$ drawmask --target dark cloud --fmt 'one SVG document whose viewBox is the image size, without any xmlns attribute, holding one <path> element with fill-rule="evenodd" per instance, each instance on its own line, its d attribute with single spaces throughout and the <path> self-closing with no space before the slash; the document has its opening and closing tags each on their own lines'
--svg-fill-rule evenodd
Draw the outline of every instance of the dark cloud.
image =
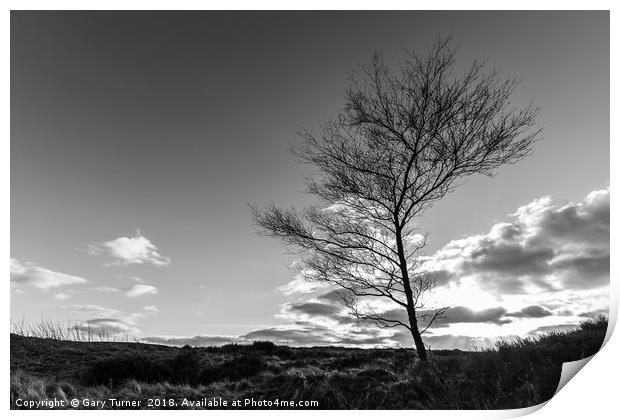
<svg viewBox="0 0 620 420">
<path fill-rule="evenodd" d="M 506 324 L 512 322 L 512 320 L 503 318 L 507 314 L 507 310 L 502 307 L 497 307 L 480 310 L 476 310 L 462 306 L 456 306 L 447 310 L 443 315 L 434 322 L 433 326 L 445 326 L 458 323 L 490 323 L 498 325 Z M 311 316 L 323 316 L 328 317 L 342 323 L 355 323 L 358 321 L 354 318 L 338 315 L 339 307 L 332 305 L 328 305 L 311 302 L 300 304 L 289 304 L 288 308 L 294 312 L 298 312 Z M 397 321 L 408 324 L 408 316 L 405 308 L 395 308 L 380 313 L 379 315 L 388 320 Z M 425 321 L 429 322 L 435 312 L 432 310 L 422 310 L 417 312 L 421 319 L 421 324 L 425 327 Z M 333 291 L 320 296 L 317 298 L 327 301 L 334 301 L 337 292 Z M 528 309 L 532 314 L 535 309 Z"/>
<path fill-rule="evenodd" d="M 323 301 L 328 302 L 337 303 L 341 302 L 343 297 L 346 298 L 351 297 L 353 294 L 349 291 L 345 289 L 339 290 L 332 290 L 326 293 L 317 296 L 317 299 Z"/>
<path fill-rule="evenodd" d="M 497 234 L 499 240 L 509 243 L 519 239 L 523 234 L 523 226 L 518 224 L 508 223 L 502 223 L 504 224 L 499 224 L 495 226 Z"/>
<path fill-rule="evenodd" d="M 447 284 L 453 279 L 454 275 L 447 270 L 435 270 L 437 271 L 432 271 L 425 273 L 425 276 L 431 278 L 436 281 L 436 286 L 442 286 Z"/>
<path fill-rule="evenodd" d="M 550 273 L 549 261 L 554 257 L 554 251 L 550 248 L 543 248 L 535 249 L 517 244 L 500 244 L 489 241 L 487 243 L 471 254 L 471 261 L 467 261 L 463 266 L 464 269 L 476 272 L 490 272 L 506 274 L 518 276 L 525 275 L 536 275 Z"/>
<path fill-rule="evenodd" d="M 582 288 L 584 289 L 589 288 L 599 287 L 609 283 L 610 263 L 610 255 L 606 253 L 603 255 L 590 255 L 570 256 L 556 261 L 552 263 L 553 268 L 564 272 L 565 285 Z"/>
<path fill-rule="evenodd" d="M 115 323 L 122 324 L 126 323 L 123 320 L 114 318 L 95 318 L 97 319 L 92 319 L 85 321 L 85 324 L 96 325 L 101 325 L 111 323 Z"/>
<path fill-rule="evenodd" d="M 318 316 L 333 317 L 339 313 L 339 307 L 333 304 L 329 304 L 314 302 L 307 302 L 305 303 L 289 304 L 288 307 L 290 311 L 308 315 L 311 316 Z"/>
<path fill-rule="evenodd" d="M 456 282 L 465 277 L 472 277 L 487 290 L 499 294 L 521 294 L 529 290 L 526 286 L 533 285 L 550 292 L 558 288 L 581 290 L 603 286 L 609 283 L 609 188 L 590 193 L 580 203 L 572 203 L 561 207 L 553 203 L 549 197 L 539 199 L 519 208 L 514 215 L 515 221 L 495 224 L 487 234 L 473 236 L 453 241 L 438 251 L 426 263 L 435 270 L 446 270 Z"/>
<path fill-rule="evenodd" d="M 433 323 L 433 326 L 438 327 L 447 326 L 451 324 L 464 323 L 490 323 L 498 325 L 506 324 L 512 321 L 508 319 L 502 319 L 506 314 L 506 309 L 499 307 L 491 308 L 478 311 L 462 306 L 456 306 L 447 310 L 444 314 Z M 407 323 L 407 312 L 403 309 L 395 309 L 382 313 L 387 318 Z M 425 328 L 427 321 L 429 323 L 435 311 L 419 311 L 417 315 L 421 316 L 420 321 L 421 326 Z"/>
<path fill-rule="evenodd" d="M 456 306 L 458 307 L 451 308 L 446 311 L 444 318 L 438 320 L 437 325 L 446 325 L 458 323 L 491 323 L 499 325 L 509 323 L 512 321 L 501 318 L 507 313 L 506 309 L 499 307 L 491 308 L 478 311 L 474 311 L 473 309 L 461 306 Z"/>
<path fill-rule="evenodd" d="M 256 340 L 264 340 L 293 345 L 316 345 L 333 344 L 339 341 L 333 333 L 324 328 L 319 326 L 311 328 L 290 328 L 276 327 L 263 329 L 252 331 L 240 336 L 242 339 L 251 341 Z"/>
<path fill-rule="evenodd" d="M 402 329 L 394 329 L 390 337 L 390 340 L 396 343 L 400 346 L 409 347 L 414 347 L 414 342 L 411 334 L 408 330 Z M 423 337 L 426 339 L 428 336 Z"/>
<path fill-rule="evenodd" d="M 454 275 L 450 271 L 441 269 L 439 270 L 431 270 L 427 271 L 422 274 L 416 277 L 426 280 L 430 280 L 434 282 L 436 286 L 440 286 L 449 285 L 450 281 L 454 279 Z"/>
<path fill-rule="evenodd" d="M 599 243 L 604 244 L 609 242 L 610 212 L 610 201 L 609 190 L 604 190 L 591 193 L 585 200 L 584 203 L 572 203 L 556 210 L 545 212 L 539 223 L 541 230 L 546 234 L 550 235 L 555 238 L 569 240 L 575 242 L 580 242 Z"/>
<path fill-rule="evenodd" d="M 510 319 L 503 319 L 507 312 L 503 307 L 497 307 L 476 311 L 470 308 L 459 306 L 447 309 L 447 311 L 432 324 L 437 327 L 446 326 L 451 324 L 464 323 L 490 323 L 498 325 L 506 324 L 512 322 Z M 406 323 L 408 322 L 407 312 L 403 309 L 394 309 L 381 313 L 386 319 L 397 320 Z M 430 321 L 435 311 L 419 311 L 418 315 L 423 317 L 420 320 L 421 327 L 425 327 L 426 323 Z"/>
<path fill-rule="evenodd" d="M 540 318 L 550 316 L 554 314 L 548 309 L 542 306 L 538 305 L 530 305 L 518 311 L 506 314 L 506 316 L 514 317 L 519 318 Z"/>
</svg>

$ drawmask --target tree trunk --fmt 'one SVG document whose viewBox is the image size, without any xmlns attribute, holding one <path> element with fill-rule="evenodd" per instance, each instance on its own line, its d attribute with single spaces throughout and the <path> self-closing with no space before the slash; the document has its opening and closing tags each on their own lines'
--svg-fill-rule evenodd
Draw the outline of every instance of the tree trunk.
<svg viewBox="0 0 620 420">
<path fill-rule="evenodd" d="M 420 360 L 427 360 L 427 354 L 426 349 L 422 340 L 421 334 L 420 334 L 417 323 L 417 319 L 414 311 L 412 312 L 408 310 L 409 316 L 409 321 L 411 328 L 411 332 L 416 348 Z"/>
<path fill-rule="evenodd" d="M 427 353 L 419 331 L 415 309 L 415 305 L 412 290 L 409 282 L 408 267 L 403 244 L 401 230 L 396 222 L 396 236 L 397 250 L 399 258 L 399 262 L 403 284 L 403 289 L 406 296 L 408 319 L 412 335 L 418 355 L 421 360 L 427 360 Z"/>
</svg>

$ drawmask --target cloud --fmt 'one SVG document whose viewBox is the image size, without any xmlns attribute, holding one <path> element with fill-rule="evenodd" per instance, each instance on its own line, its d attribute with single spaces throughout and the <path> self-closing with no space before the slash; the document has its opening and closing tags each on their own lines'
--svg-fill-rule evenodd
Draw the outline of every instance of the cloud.
<svg viewBox="0 0 620 420">
<path fill-rule="evenodd" d="M 114 309 L 103 307 L 98 305 L 88 304 L 70 304 L 72 305 L 61 306 L 60 309 L 73 312 L 80 313 L 85 313 L 93 317 L 100 318 L 112 318 L 124 316 L 124 312 Z"/>
<path fill-rule="evenodd" d="M 99 319 L 92 319 L 82 322 L 76 323 L 73 327 L 74 329 L 91 338 L 99 337 L 104 338 L 127 334 L 128 335 L 137 332 L 137 330 L 131 326 L 126 324 L 123 320 L 111 318 L 101 318 Z"/>
<path fill-rule="evenodd" d="M 111 293 L 120 293 L 132 298 L 141 296 L 157 294 L 158 290 L 156 286 L 151 285 L 143 283 L 138 283 L 126 288 L 121 288 L 109 286 L 100 286 L 93 289 L 100 292 Z"/>
<path fill-rule="evenodd" d="M 342 297 L 348 298 L 353 296 L 352 292 L 345 289 L 340 290 L 336 289 L 320 295 L 316 297 L 319 300 L 332 303 L 338 303 L 342 302 Z"/>
<path fill-rule="evenodd" d="M 131 287 L 125 291 L 125 294 L 130 297 L 135 297 L 154 294 L 157 294 L 158 292 L 157 288 L 154 286 L 146 284 L 136 284 Z"/>
<path fill-rule="evenodd" d="M 56 289 L 65 286 L 79 284 L 89 282 L 85 279 L 80 277 L 57 272 L 41 267 L 29 262 L 21 262 L 14 258 L 10 258 L 10 281 L 12 286 L 31 286 L 43 290 Z"/>
<path fill-rule="evenodd" d="M 454 324 L 469 323 L 488 323 L 497 325 L 501 325 L 511 323 L 512 321 L 503 317 L 507 314 L 507 310 L 502 307 L 496 307 L 479 310 L 475 310 L 464 306 L 457 306 L 448 309 L 440 318 L 437 318 L 433 324 L 434 327 L 442 327 Z M 400 321 L 404 323 L 408 323 L 408 318 L 406 312 L 403 307 L 382 312 L 382 316 L 388 319 Z M 434 314 L 433 310 L 427 311 L 418 311 L 420 327 L 424 328 Z"/>
<path fill-rule="evenodd" d="M 92 255 L 99 255 L 103 254 L 113 258 L 114 260 L 110 265 L 150 264 L 158 266 L 166 266 L 170 264 L 170 258 L 160 255 L 156 246 L 138 231 L 134 237 L 120 237 L 113 240 L 94 245 L 88 247 L 87 252 Z"/>
<path fill-rule="evenodd" d="M 148 305 L 150 306 L 146 306 L 142 307 L 142 312 L 147 315 L 155 315 L 153 314 L 159 313 L 159 309 L 156 306 L 152 305 Z"/>
<path fill-rule="evenodd" d="M 294 312 L 306 314 L 312 316 L 321 316 L 332 317 L 338 314 L 340 311 L 338 307 L 332 304 L 327 304 L 315 302 L 305 302 L 307 303 L 291 304 L 288 305 L 288 310 Z"/>
<path fill-rule="evenodd" d="M 285 295 L 302 294 L 306 294 L 310 293 L 330 287 L 324 284 L 318 283 L 312 283 L 307 281 L 300 275 L 296 275 L 296 278 L 288 283 L 282 286 L 277 287 L 276 291 Z"/>
<path fill-rule="evenodd" d="M 602 286 L 608 284 L 609 280 L 610 260 L 609 252 L 601 251 L 594 250 L 592 251 L 584 251 L 582 255 L 570 255 L 555 261 L 550 265 L 561 275 L 564 280 L 564 285 L 574 288 L 584 288 Z"/>
<path fill-rule="evenodd" d="M 108 286 L 100 286 L 93 289 L 100 292 L 111 293 L 118 293 L 122 292 L 122 289 L 114 287 Z"/>
<path fill-rule="evenodd" d="M 463 306 L 458 306 L 453 308 L 448 309 L 444 315 L 445 317 L 438 320 L 437 325 L 447 325 L 459 323 L 491 323 L 500 325 L 510 323 L 510 320 L 502 319 L 507 311 L 502 307 L 497 307 L 485 309 L 477 311 Z"/>
<path fill-rule="evenodd" d="M 551 235 L 555 238 L 562 239 L 573 242 L 599 243 L 604 245 L 609 243 L 610 209 L 610 192 L 608 188 L 601 190 L 596 190 L 587 195 L 582 203 L 572 203 L 559 208 L 553 206 L 550 199 L 543 199 L 542 211 L 531 210 L 523 207 L 516 212 L 521 219 L 533 219 L 542 231 Z"/>
<path fill-rule="evenodd" d="M 515 220 L 495 224 L 487 234 L 475 235 L 452 241 L 424 261 L 424 268 L 430 271 L 444 271 L 450 273 L 442 278 L 449 285 L 457 286 L 464 281 L 478 283 L 484 290 L 501 295 L 528 294 L 561 290 L 583 290 L 606 286 L 609 282 L 609 188 L 591 192 L 580 202 L 559 206 L 549 196 L 534 200 L 510 215 Z"/>
<path fill-rule="evenodd" d="M 146 306 L 135 312 L 127 312 L 111 308 L 90 304 L 70 304 L 72 305 L 61 306 L 60 309 L 75 313 L 87 319 L 75 321 L 74 328 L 94 336 L 113 336 L 121 334 L 137 335 L 140 331 L 137 325 L 139 320 L 145 317 L 151 316 L 159 312 L 157 307 L 153 306 Z"/>
<path fill-rule="evenodd" d="M 471 252 L 471 261 L 466 261 L 463 265 L 464 270 L 471 272 L 507 273 L 519 276 L 524 275 L 536 275 L 549 273 L 551 269 L 548 262 L 554 257 L 554 253 L 553 249 L 546 247 L 534 248 L 536 247 L 527 247 L 521 244 L 516 244 L 496 243 L 488 240 L 481 243 L 480 248 Z"/>
<path fill-rule="evenodd" d="M 507 313 L 506 316 L 514 317 L 519 318 L 540 318 L 550 316 L 554 314 L 551 311 L 545 307 L 540 305 L 530 305 L 516 312 Z"/>
</svg>

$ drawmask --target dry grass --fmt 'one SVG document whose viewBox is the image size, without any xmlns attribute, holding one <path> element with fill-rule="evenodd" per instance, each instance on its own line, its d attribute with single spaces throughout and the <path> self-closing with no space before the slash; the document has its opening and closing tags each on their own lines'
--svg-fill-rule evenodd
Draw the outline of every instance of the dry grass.
<svg viewBox="0 0 620 420">
<path fill-rule="evenodd" d="M 88 322 L 75 322 L 67 320 L 63 321 L 59 320 L 53 321 L 43 319 L 36 323 L 28 322 L 23 319 L 11 321 L 10 330 L 12 334 L 28 337 L 44 338 L 58 340 L 81 341 L 89 342 L 96 341 L 108 341 L 121 342 L 138 341 L 136 337 L 131 335 L 127 332 L 114 334 L 108 330 L 92 324 Z"/>
<path fill-rule="evenodd" d="M 133 343 L 78 342 L 11 336 L 11 407 L 16 409 L 16 399 L 75 398 L 105 399 L 123 398 L 141 402 L 142 408 L 146 408 L 149 398 L 172 399 L 178 402 L 184 399 L 219 398 L 229 401 L 248 398 L 271 400 L 317 400 L 321 409 L 500 409 L 525 407 L 538 404 L 551 398 L 558 384 L 562 363 L 590 356 L 600 348 L 607 328 L 607 319 L 581 324 L 580 330 L 548 333 L 536 339 L 527 339 L 499 343 L 496 348 L 479 352 L 446 351 L 434 353 L 430 361 L 424 363 L 415 358 L 413 350 L 397 349 L 294 348 L 263 343 L 255 345 L 236 345 L 206 348 L 180 348 Z"/>
</svg>

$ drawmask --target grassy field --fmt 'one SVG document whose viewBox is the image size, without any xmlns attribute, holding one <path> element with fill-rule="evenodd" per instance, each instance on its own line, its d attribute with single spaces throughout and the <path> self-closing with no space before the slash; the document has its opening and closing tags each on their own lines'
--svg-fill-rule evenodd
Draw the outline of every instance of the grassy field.
<svg viewBox="0 0 620 420">
<path fill-rule="evenodd" d="M 408 349 L 355 349 L 328 347 L 296 348 L 275 345 L 269 342 L 257 342 L 252 345 L 230 345 L 206 348 L 181 348 L 137 343 L 83 342 L 11 335 L 11 409 L 45 400 L 55 402 L 57 408 L 71 408 L 70 402 L 77 399 L 79 408 L 203 408 L 288 409 L 302 401 L 309 401 L 298 408 L 311 409 L 502 409 L 526 407 L 541 403 L 552 397 L 559 381 L 562 363 L 593 355 L 601 347 L 607 327 L 606 318 L 581 324 L 579 329 L 566 332 L 552 332 L 538 338 L 500 343 L 493 349 L 478 352 L 434 351 L 429 362 L 423 363 Z"/>
</svg>

